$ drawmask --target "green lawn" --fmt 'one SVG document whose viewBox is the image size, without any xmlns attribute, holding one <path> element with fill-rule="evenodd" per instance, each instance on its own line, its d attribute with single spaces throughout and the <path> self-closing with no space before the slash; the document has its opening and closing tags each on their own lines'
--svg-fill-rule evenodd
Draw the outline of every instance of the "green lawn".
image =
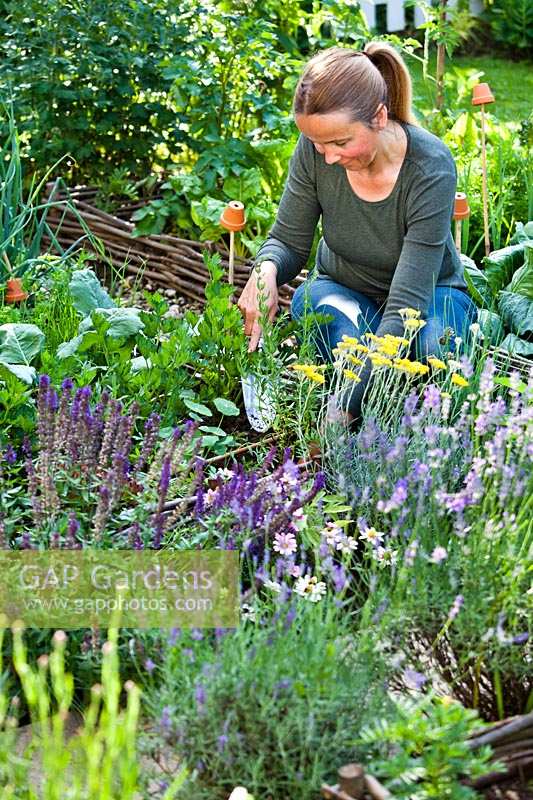
<svg viewBox="0 0 533 800">
<path fill-rule="evenodd" d="M 484 56 L 458 56 L 446 61 L 447 70 L 454 66 L 464 69 L 471 68 L 484 73 L 479 82 L 488 82 L 497 101 L 489 109 L 500 121 L 518 121 L 528 118 L 532 111 L 533 83 L 533 65 L 531 61 L 512 62 L 507 59 Z M 422 76 L 422 68 L 418 61 L 410 57 L 408 61 L 413 79 L 414 97 L 415 107 L 419 105 L 428 107 L 428 96 L 434 96 L 434 83 L 430 82 L 433 94 L 429 95 Z M 435 54 L 430 60 L 429 74 L 435 76 Z"/>
</svg>

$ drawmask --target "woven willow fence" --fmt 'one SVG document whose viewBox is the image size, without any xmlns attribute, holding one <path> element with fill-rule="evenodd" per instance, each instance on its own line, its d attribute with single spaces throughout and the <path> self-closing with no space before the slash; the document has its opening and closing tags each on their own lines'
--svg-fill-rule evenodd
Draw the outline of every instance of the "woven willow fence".
<svg viewBox="0 0 533 800">
<path fill-rule="evenodd" d="M 134 225 L 130 220 L 132 213 L 144 204 L 139 202 L 124 204 L 111 215 L 93 205 L 98 190 L 90 187 L 77 187 L 73 189 L 57 189 L 57 184 L 47 184 L 47 195 L 54 203 L 48 211 L 47 221 L 61 247 L 68 248 L 78 241 L 84 249 L 93 251 L 104 264 L 112 265 L 124 273 L 149 282 L 155 287 L 175 289 L 178 294 L 188 299 L 204 302 L 204 290 L 209 277 L 202 255 L 204 251 L 220 253 L 223 266 L 228 270 L 228 250 L 221 244 L 206 241 L 200 242 L 163 234 L 138 237 L 133 235 Z M 247 281 L 251 267 L 251 261 L 236 257 L 235 261 L 234 284 L 238 295 Z M 287 307 L 294 292 L 294 286 L 285 286 L 280 289 L 280 305 Z M 304 280 L 305 272 L 294 283 L 295 287 Z"/>
</svg>

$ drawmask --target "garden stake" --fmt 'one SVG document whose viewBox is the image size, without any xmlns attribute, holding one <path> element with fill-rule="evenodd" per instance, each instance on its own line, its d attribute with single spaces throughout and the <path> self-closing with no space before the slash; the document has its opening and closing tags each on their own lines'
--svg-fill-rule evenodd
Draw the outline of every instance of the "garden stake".
<svg viewBox="0 0 533 800">
<path fill-rule="evenodd" d="M 487 177 L 486 154 L 485 121 L 485 105 L 494 102 L 495 99 L 487 83 L 480 83 L 473 87 L 473 92 L 472 103 L 474 106 L 481 105 L 481 111 L 482 152 L 482 173 L 483 207 L 484 235 L 485 245 L 485 255 L 488 256 L 490 251 L 490 246 L 488 216 Z"/>
<path fill-rule="evenodd" d="M 373 800 L 388 800 L 393 796 L 376 779 L 369 775 L 366 775 L 362 766 L 354 763 L 350 763 L 341 767 L 338 771 L 338 775 L 339 783 L 333 786 L 322 785 L 321 790 L 323 797 L 327 800 L 363 800 L 369 796 Z"/>
<path fill-rule="evenodd" d="M 234 277 L 234 239 L 235 231 L 240 231 L 244 229 L 246 223 L 244 205 L 238 201 L 229 201 L 220 218 L 220 225 L 230 232 L 230 244 L 229 259 L 228 282 L 233 285 Z"/>
<path fill-rule="evenodd" d="M 455 194 L 454 212 L 453 217 L 455 221 L 455 244 L 460 255 L 461 251 L 461 234 L 462 220 L 466 218 L 470 215 L 470 211 L 467 199 L 466 194 L 459 192 Z"/>
</svg>

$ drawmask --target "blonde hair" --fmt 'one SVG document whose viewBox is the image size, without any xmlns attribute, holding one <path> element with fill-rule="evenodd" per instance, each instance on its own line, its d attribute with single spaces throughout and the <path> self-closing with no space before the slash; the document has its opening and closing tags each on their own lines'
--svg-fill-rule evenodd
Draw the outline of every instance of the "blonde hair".
<svg viewBox="0 0 533 800">
<path fill-rule="evenodd" d="M 307 64 L 296 88 L 293 107 L 295 115 L 325 114 L 340 110 L 349 112 L 351 120 L 363 123 L 368 127 L 372 127 L 372 121 L 382 103 L 386 106 L 391 119 L 413 124 L 418 124 L 411 109 L 412 89 L 410 74 L 402 58 L 390 45 L 380 42 L 369 42 L 362 52 L 340 47 L 329 48 L 315 55 Z"/>
</svg>

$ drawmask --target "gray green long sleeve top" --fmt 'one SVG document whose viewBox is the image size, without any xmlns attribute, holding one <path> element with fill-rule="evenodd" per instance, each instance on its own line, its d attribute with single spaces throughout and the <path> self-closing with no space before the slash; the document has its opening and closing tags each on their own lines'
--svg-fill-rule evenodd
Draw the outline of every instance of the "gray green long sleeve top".
<svg viewBox="0 0 533 800">
<path fill-rule="evenodd" d="M 407 306 L 418 309 L 425 318 L 436 285 L 466 289 L 462 264 L 453 241 L 451 223 L 456 185 L 456 168 L 449 150 L 436 136 L 417 126 L 401 123 L 407 135 L 407 150 L 395 185 L 388 197 L 378 201 L 367 201 L 358 197 L 351 187 L 344 167 L 337 164 L 328 165 L 309 139 L 301 134 L 290 162 L 289 173 L 276 220 L 268 238 L 257 254 L 255 264 L 269 259 L 277 265 L 277 286 L 291 281 L 305 266 L 309 256 L 317 223 L 322 218 L 322 236 L 317 250 L 316 263 L 317 271 L 385 305 L 382 320 L 377 332 L 381 336 L 387 333 L 402 335 L 403 327 L 398 310 Z"/>
</svg>

